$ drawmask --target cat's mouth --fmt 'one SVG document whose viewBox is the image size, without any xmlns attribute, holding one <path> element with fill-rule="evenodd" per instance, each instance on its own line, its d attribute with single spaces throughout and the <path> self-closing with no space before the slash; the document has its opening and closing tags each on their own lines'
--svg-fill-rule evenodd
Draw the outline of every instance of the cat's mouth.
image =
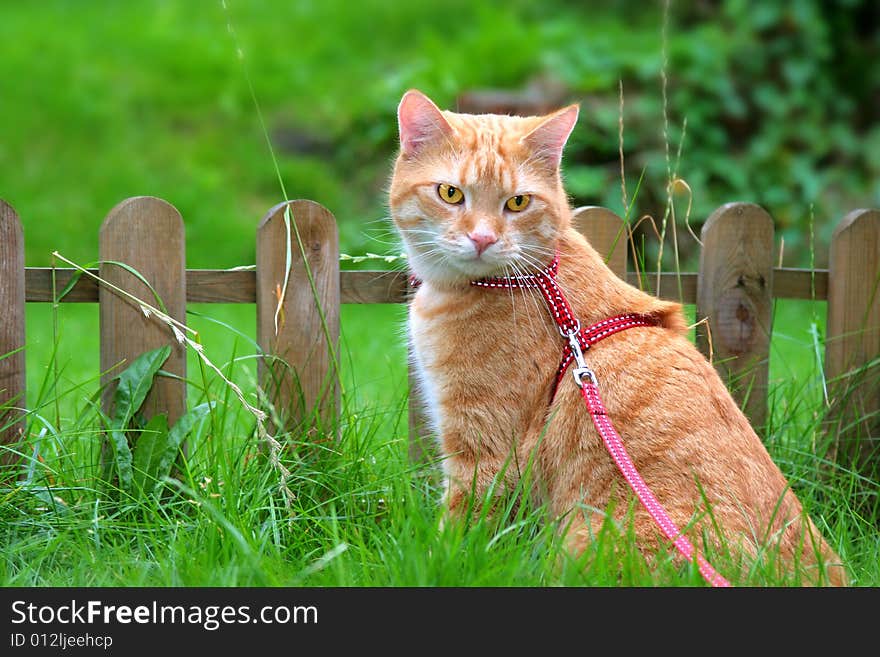
<svg viewBox="0 0 880 657">
<path fill-rule="evenodd" d="M 540 244 L 523 244 L 521 240 L 502 235 L 482 234 L 472 230 L 467 233 L 461 232 L 442 234 L 434 234 L 428 239 L 421 239 L 420 233 L 409 231 L 403 233 L 409 257 L 410 268 L 417 277 L 427 282 L 461 285 L 477 279 L 501 276 L 527 275 L 545 267 L 552 257 L 552 250 Z"/>
<path fill-rule="evenodd" d="M 455 249 L 457 258 L 464 266 L 473 268 L 482 272 L 488 269 L 496 269 L 504 266 L 512 257 L 511 249 L 496 237 L 478 234 L 468 234 L 458 239 Z"/>
<path fill-rule="evenodd" d="M 492 255 L 482 254 L 470 254 L 459 258 L 459 267 L 461 272 L 471 277 L 481 277 L 496 274 L 505 269 L 506 260 L 500 260 Z"/>
<path fill-rule="evenodd" d="M 410 265 L 415 274 L 423 280 L 437 283 L 466 284 L 473 280 L 504 274 L 509 268 L 508 259 L 493 251 L 477 253 L 473 250 L 468 250 L 457 248 L 437 250 L 427 253 L 416 250 L 410 252 Z"/>
<path fill-rule="evenodd" d="M 480 251 L 471 250 L 464 253 L 460 253 L 449 259 L 450 268 L 456 269 L 463 279 L 470 281 L 489 277 L 526 274 L 533 268 L 521 259 L 518 249 L 502 248 L 498 246 Z"/>
<path fill-rule="evenodd" d="M 485 265 L 497 265 L 497 258 L 492 254 L 487 254 L 484 252 L 477 252 L 465 255 L 462 259 L 478 266 Z"/>
</svg>

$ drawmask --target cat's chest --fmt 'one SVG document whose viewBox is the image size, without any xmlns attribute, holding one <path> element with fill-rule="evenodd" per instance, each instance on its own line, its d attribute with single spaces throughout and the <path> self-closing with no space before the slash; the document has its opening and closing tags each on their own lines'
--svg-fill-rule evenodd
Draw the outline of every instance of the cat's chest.
<svg viewBox="0 0 880 657">
<path fill-rule="evenodd" d="M 488 403 L 509 395 L 512 381 L 522 398 L 540 397 L 557 367 L 560 348 L 559 337 L 552 328 L 538 299 L 520 294 L 516 297 L 490 292 L 480 291 L 465 295 L 461 299 L 419 294 L 410 307 L 409 332 L 415 367 L 432 419 L 438 424 L 441 415 L 457 403 Z M 510 405 L 510 399 L 504 399 L 503 404 Z"/>
</svg>

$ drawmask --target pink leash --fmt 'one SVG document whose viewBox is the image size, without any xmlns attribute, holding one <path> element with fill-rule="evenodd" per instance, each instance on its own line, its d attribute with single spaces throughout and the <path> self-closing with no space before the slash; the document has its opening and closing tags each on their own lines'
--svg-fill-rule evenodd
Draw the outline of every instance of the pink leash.
<svg viewBox="0 0 880 657">
<path fill-rule="evenodd" d="M 607 319 L 582 329 L 556 280 L 558 261 L 558 255 L 547 268 L 534 275 L 489 278 L 471 282 L 473 286 L 493 288 L 538 288 L 545 300 L 551 315 L 561 335 L 567 340 L 551 396 L 551 401 L 569 365 L 574 362 L 576 366 L 572 373 L 580 389 L 593 422 L 605 446 L 624 478 L 666 538 L 672 542 L 681 555 L 690 561 L 696 560 L 701 575 L 712 587 L 729 587 L 730 583 L 713 568 L 695 549 L 691 542 L 680 531 L 639 474 L 627 452 L 620 436 L 611 422 L 600 397 L 596 375 L 587 365 L 583 353 L 597 342 L 620 331 L 640 326 L 658 326 L 657 320 L 649 315 L 625 314 Z"/>
</svg>

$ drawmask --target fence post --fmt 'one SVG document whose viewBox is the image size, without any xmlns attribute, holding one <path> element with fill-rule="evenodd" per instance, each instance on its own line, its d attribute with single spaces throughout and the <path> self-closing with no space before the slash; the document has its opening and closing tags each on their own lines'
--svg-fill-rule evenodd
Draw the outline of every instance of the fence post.
<svg viewBox="0 0 880 657">
<path fill-rule="evenodd" d="M 697 328 L 697 344 L 707 357 L 711 355 L 714 365 L 755 428 L 760 431 L 767 419 L 767 395 L 772 309 L 774 228 L 772 218 L 759 206 L 748 203 L 729 203 L 717 209 L 704 224 L 701 235 L 702 245 L 697 288 L 697 321 L 708 317 L 709 331 L 703 324 Z"/>
<path fill-rule="evenodd" d="M 586 238 L 614 273 L 624 281 L 627 277 L 627 250 L 629 242 L 628 230 L 622 218 L 613 212 L 605 208 L 596 206 L 584 206 L 574 210 L 572 218 L 574 227 Z"/>
<path fill-rule="evenodd" d="M 168 315 L 181 323 L 185 323 L 185 249 L 184 226 L 179 212 L 166 201 L 153 197 L 144 196 L 126 199 L 112 209 L 101 226 L 99 236 L 100 278 L 154 307 L 158 305 L 153 293 L 137 276 L 110 261 L 121 262 L 138 272 L 150 285 L 165 306 Z M 114 377 L 135 358 L 146 351 L 170 344 L 173 352 L 161 368 L 175 377 L 158 377 L 142 408 L 146 418 L 161 413 L 167 413 L 170 426 L 186 411 L 186 348 L 175 339 L 171 329 L 153 316 L 149 317 L 133 302 L 104 285 L 99 285 L 102 403 L 105 412 L 110 413 L 115 386 Z"/>
<path fill-rule="evenodd" d="M 835 438 L 837 458 L 845 467 L 854 464 L 868 476 L 880 470 L 880 456 L 877 452 L 877 441 L 880 431 L 880 211 L 863 209 L 850 212 L 835 229 L 830 247 L 826 357 L 826 374 L 833 411 L 832 416 L 837 427 Z"/>
<path fill-rule="evenodd" d="M 280 418 L 285 431 L 314 425 L 313 419 L 320 419 L 320 426 L 334 431 L 339 410 L 339 386 L 338 355 L 340 306 L 338 230 L 334 216 L 324 207 L 312 201 L 297 200 L 274 206 L 260 222 L 257 233 L 256 258 L 257 337 L 263 356 L 259 362 L 259 378 L 263 389 Z M 284 288 L 288 243 L 291 257 L 289 278 L 276 324 L 276 309 Z M 289 238 L 284 216 L 286 207 L 290 208 L 290 227 Z"/>
<path fill-rule="evenodd" d="M 0 445 L 15 451 L 22 439 L 24 428 L 23 423 L 25 400 L 25 283 L 24 240 L 22 227 L 18 215 L 12 207 L 0 198 L 0 314 L 0 395 Z M 19 461 L 14 452 L 3 449 L 0 453 L 0 465 L 11 466 Z M 0 482 L 11 479 L 12 467 L 4 467 L 0 472 Z"/>
</svg>

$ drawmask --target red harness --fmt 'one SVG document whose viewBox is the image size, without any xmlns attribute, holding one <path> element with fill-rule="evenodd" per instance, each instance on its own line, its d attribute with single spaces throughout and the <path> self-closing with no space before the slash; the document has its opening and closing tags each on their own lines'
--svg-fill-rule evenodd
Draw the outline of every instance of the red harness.
<svg viewBox="0 0 880 657">
<path fill-rule="evenodd" d="M 729 582 L 714 569 L 695 549 L 687 537 L 683 535 L 641 477 L 628 454 L 621 438 L 611 423 L 600 397 L 597 377 L 584 360 L 584 352 L 606 337 L 630 328 L 659 326 L 658 319 L 650 315 L 632 314 L 618 315 L 583 328 L 557 283 L 558 261 L 557 255 L 548 267 L 533 275 L 488 278 L 472 281 L 471 285 L 478 287 L 507 289 L 514 288 L 536 288 L 541 292 L 550 313 L 562 337 L 567 340 L 551 393 L 550 402 L 572 361 L 576 366 L 572 373 L 584 399 L 590 416 L 605 446 L 624 478 L 664 535 L 687 560 L 697 562 L 700 573 L 709 584 L 716 587 L 730 587 Z M 411 284 L 418 287 L 419 281 L 411 277 Z"/>
<path fill-rule="evenodd" d="M 560 333 L 568 342 L 564 345 L 562 357 L 551 392 L 550 401 L 552 402 L 559 385 L 572 361 L 578 361 L 578 367 L 575 371 L 575 379 L 580 386 L 583 375 L 589 377 L 595 384 L 595 376 L 583 362 L 583 353 L 596 343 L 620 331 L 636 327 L 655 327 L 659 325 L 655 316 L 631 313 L 619 315 L 596 323 L 588 327 L 582 328 L 556 281 L 558 270 L 558 257 L 554 257 L 550 265 L 537 274 L 511 277 L 494 277 L 472 281 L 471 285 L 478 287 L 499 288 L 538 288 L 547 304 L 548 309 Z"/>
</svg>

